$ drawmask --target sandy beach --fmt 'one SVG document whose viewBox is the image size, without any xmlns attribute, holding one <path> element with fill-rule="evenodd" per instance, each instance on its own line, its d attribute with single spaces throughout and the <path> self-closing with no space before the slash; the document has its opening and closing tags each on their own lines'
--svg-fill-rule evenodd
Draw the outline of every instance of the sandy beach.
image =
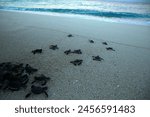
<svg viewBox="0 0 150 117">
<path fill-rule="evenodd" d="M 5 62 L 16 62 L 29 64 L 38 69 L 38 72 L 29 77 L 30 79 L 26 89 L 20 89 L 19 91 L 13 92 L 9 90 L 0 90 L 0 100 L 21 100 L 25 99 L 25 95 L 30 91 L 31 83 L 33 81 L 33 77 L 38 74 L 44 74 L 52 79 L 47 83 L 49 96 L 47 99 L 44 94 L 36 95 L 31 95 L 28 99 L 72 100 L 110 100 L 123 100 L 127 99 L 134 100 L 150 99 L 150 27 L 146 26 L 129 24 L 107 22 L 91 19 L 86 19 L 79 17 L 56 16 L 44 15 L 20 12 L 0 11 L 0 63 Z M 73 54 L 65 55 L 64 51 L 69 49 L 73 50 L 82 49 L 82 54 Z M 82 59 L 83 63 L 79 66 L 75 66 L 69 62 L 76 59 Z M 35 49 L 39 49 L 43 48 L 43 53 L 34 55 L 30 52 Z M 96 56 L 98 55 L 105 60 L 97 61 L 92 60 L 92 56 Z M 48 46 L 58 44 L 59 49 L 55 50 L 50 50 Z M 116 51 L 110 51 L 106 50 L 106 47 L 112 47 Z M 89 43 L 89 39 L 94 40 L 94 43 Z M 74 37 L 67 37 L 68 34 L 72 34 Z M 101 44 L 106 41 L 108 45 Z"/>
</svg>

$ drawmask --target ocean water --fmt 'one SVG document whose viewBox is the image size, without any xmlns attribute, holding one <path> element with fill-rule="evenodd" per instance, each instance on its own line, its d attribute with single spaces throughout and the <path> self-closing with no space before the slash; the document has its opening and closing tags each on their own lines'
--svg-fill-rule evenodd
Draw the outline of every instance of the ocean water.
<svg viewBox="0 0 150 117">
<path fill-rule="evenodd" d="M 86 16 L 84 15 L 94 18 L 92 17 L 98 18 L 104 20 L 118 22 L 130 23 L 135 24 L 140 24 L 150 26 L 150 0 L 0 0 L 0 10 L 9 10 L 26 11 L 46 13 L 51 13 L 56 14 L 54 13 L 67 14 L 71 14 Z"/>
</svg>

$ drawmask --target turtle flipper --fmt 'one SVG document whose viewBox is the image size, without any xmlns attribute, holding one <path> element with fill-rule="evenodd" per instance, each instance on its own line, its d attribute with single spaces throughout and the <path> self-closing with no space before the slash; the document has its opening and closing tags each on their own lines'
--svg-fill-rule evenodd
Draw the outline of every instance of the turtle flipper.
<svg viewBox="0 0 150 117">
<path fill-rule="evenodd" d="M 27 98 L 31 95 L 31 91 L 30 93 L 26 94 L 25 98 Z"/>
<path fill-rule="evenodd" d="M 48 94 L 45 90 L 44 93 L 48 99 Z"/>
</svg>

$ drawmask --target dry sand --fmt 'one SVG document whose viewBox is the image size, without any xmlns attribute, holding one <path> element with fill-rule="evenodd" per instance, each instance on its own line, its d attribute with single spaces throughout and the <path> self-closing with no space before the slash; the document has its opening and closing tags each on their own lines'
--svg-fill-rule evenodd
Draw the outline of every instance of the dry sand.
<svg viewBox="0 0 150 117">
<path fill-rule="evenodd" d="M 34 75 L 40 74 L 44 74 L 52 79 L 47 85 L 49 87 L 48 91 L 49 97 L 48 99 L 70 99 L 119 99 L 150 99 L 150 31 L 150 27 L 117 23 L 111 23 L 95 20 L 85 19 L 77 17 L 52 16 L 27 13 L 0 11 L 0 62 L 19 62 L 28 63 L 32 66 L 39 69 L 39 72 L 30 77 L 30 81 L 27 88 L 16 92 L 6 91 L 0 90 L 0 99 L 24 99 L 25 94 L 30 91 L 30 82 L 32 82 Z M 77 55 L 75 54 L 65 55 L 64 51 L 68 49 L 81 49 L 83 53 L 82 55 Z M 83 59 L 83 62 L 81 66 L 75 66 L 69 62 L 76 59 Z M 44 93 L 40 95 L 32 95 L 27 99 L 46 99 Z M 32 55 L 31 51 L 38 48 L 43 48 L 43 54 Z M 91 60 L 93 55 L 98 55 L 105 59 L 100 62 Z M 104 48 L 108 47 L 102 44 L 103 40 L 107 42 L 108 46 L 112 47 L 117 51 L 108 51 Z M 49 49 L 49 45 L 53 44 L 58 44 L 59 49 L 54 51 Z M 89 43 L 89 39 L 95 40 L 94 44 Z M 68 38 L 67 34 L 73 34 L 74 37 Z"/>
</svg>

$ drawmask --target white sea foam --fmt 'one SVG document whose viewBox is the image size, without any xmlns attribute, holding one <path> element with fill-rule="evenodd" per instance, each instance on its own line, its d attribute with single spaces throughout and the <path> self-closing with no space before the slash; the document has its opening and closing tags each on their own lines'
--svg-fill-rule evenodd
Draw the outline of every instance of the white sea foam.
<svg viewBox="0 0 150 117">
<path fill-rule="evenodd" d="M 105 20 L 110 21 L 128 22 L 133 23 L 148 25 L 150 24 L 150 5 L 148 2 L 147 4 L 143 3 L 139 3 L 141 1 L 137 0 L 135 0 L 138 1 L 138 3 L 135 3 L 135 1 L 131 3 L 129 3 L 129 0 L 84 0 L 14 0 L 0 0 L 0 9 L 11 10 L 29 11 L 36 12 L 50 12 L 55 14 L 56 13 L 74 14 L 79 15 L 88 15 Z M 112 2 L 114 1 L 123 1 L 121 2 Z"/>
</svg>

